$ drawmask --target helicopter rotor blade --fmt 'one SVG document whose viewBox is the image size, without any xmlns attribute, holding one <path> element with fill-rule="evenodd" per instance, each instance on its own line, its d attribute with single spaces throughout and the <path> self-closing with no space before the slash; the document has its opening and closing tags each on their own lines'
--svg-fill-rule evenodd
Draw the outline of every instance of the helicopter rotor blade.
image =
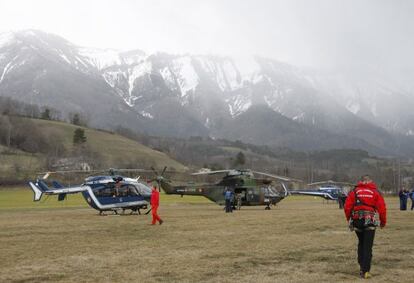
<svg viewBox="0 0 414 283">
<path fill-rule="evenodd" d="M 284 197 L 287 197 L 289 193 L 287 187 L 286 189 L 286 185 L 282 182 L 281 184 L 283 188 L 285 193 Z"/>
<path fill-rule="evenodd" d="M 166 171 L 167 167 L 168 166 L 165 166 L 160 176 L 163 176 Z"/>
<path fill-rule="evenodd" d="M 46 172 L 41 178 L 41 179 L 45 180 L 50 176 L 51 172 Z"/>
<path fill-rule="evenodd" d="M 192 173 L 191 175 L 195 176 L 200 175 L 210 175 L 224 173 L 228 173 L 233 171 L 235 170 L 231 170 L 225 169 L 227 170 L 220 170 L 212 171 L 208 171 Z"/>
<path fill-rule="evenodd" d="M 49 178 L 51 174 L 63 174 L 78 173 L 89 174 L 93 172 L 101 172 L 98 170 L 87 170 L 89 171 L 81 170 L 58 170 L 60 171 L 56 171 L 40 172 L 36 174 L 38 175 L 42 175 L 42 176 L 38 178 L 45 180 Z"/>
<path fill-rule="evenodd" d="M 160 176 L 160 175 L 153 166 L 149 167 L 151 168 L 152 172 L 154 172 L 156 176 Z"/>
<path fill-rule="evenodd" d="M 150 167 L 155 174 L 156 178 L 154 179 L 157 183 L 158 187 L 158 191 L 160 191 L 160 182 L 159 178 L 160 176 L 157 170 L 152 166 Z"/>
<path fill-rule="evenodd" d="M 267 173 L 255 171 L 251 171 L 254 173 L 265 176 L 280 180 L 288 182 L 291 181 L 295 180 L 299 181 L 299 180 L 287 177 L 275 175 Z"/>
<path fill-rule="evenodd" d="M 136 168 L 121 168 L 119 169 L 113 169 L 113 170 L 121 172 L 141 172 L 145 173 L 152 172 L 151 170 Z"/>
<path fill-rule="evenodd" d="M 326 180 L 328 181 L 323 181 L 315 182 L 307 184 L 309 186 L 317 185 L 330 184 L 338 184 L 354 186 L 354 184 L 346 182 L 339 182 L 331 180 Z"/>
<path fill-rule="evenodd" d="M 75 173 L 92 173 L 101 172 L 105 170 L 95 169 L 97 170 L 62 170 L 52 171 L 42 172 L 36 173 L 40 175 L 45 174 L 58 174 Z"/>
</svg>

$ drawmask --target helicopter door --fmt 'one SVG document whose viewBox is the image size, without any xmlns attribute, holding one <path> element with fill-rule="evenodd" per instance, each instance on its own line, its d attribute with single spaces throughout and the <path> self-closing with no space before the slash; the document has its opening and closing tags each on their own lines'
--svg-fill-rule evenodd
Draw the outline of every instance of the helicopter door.
<svg viewBox="0 0 414 283">
<path fill-rule="evenodd" d="M 254 192 L 252 189 L 248 189 L 250 190 L 247 190 L 247 194 L 246 198 L 247 202 L 251 202 L 254 201 L 255 197 Z"/>
</svg>

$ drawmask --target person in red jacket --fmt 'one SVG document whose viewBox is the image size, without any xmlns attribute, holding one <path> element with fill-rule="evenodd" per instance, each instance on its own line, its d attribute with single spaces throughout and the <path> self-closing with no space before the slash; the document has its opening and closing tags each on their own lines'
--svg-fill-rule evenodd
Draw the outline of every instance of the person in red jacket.
<svg viewBox="0 0 414 283">
<path fill-rule="evenodd" d="M 155 186 L 153 186 L 151 194 L 150 205 L 151 203 L 152 215 L 152 225 L 155 225 L 157 221 L 158 221 L 160 225 L 164 222 L 163 221 L 159 216 L 157 212 L 159 205 L 159 192 Z"/>
<path fill-rule="evenodd" d="M 370 278 L 371 276 L 370 272 L 372 255 L 372 248 L 375 234 L 375 230 L 378 225 L 378 221 L 375 216 L 377 211 L 379 215 L 380 227 L 384 228 L 386 224 L 386 207 L 384 199 L 377 189 L 375 184 L 368 175 L 365 175 L 357 185 L 354 190 L 349 193 L 344 206 L 344 210 L 347 221 L 349 221 L 350 229 L 355 231 L 358 238 L 358 262 L 360 266 L 360 276 L 363 278 Z"/>
</svg>

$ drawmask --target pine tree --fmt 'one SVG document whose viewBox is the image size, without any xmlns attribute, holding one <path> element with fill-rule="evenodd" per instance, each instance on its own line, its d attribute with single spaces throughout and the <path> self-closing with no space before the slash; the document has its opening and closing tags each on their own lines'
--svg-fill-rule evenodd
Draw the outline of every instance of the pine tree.
<svg viewBox="0 0 414 283">
<path fill-rule="evenodd" d="M 237 155 L 236 158 L 235 163 L 236 167 L 238 165 L 244 165 L 246 163 L 246 159 L 244 154 L 242 154 L 244 153 L 240 151 Z"/>
<path fill-rule="evenodd" d="M 80 128 L 77 128 L 74 132 L 73 139 L 73 143 L 74 145 L 78 145 L 86 142 L 87 140 L 84 130 Z"/>
<path fill-rule="evenodd" d="M 75 113 L 73 116 L 71 123 L 75 125 L 81 125 L 81 121 L 80 116 L 78 113 Z"/>
<path fill-rule="evenodd" d="M 51 120 L 50 113 L 50 109 L 46 108 L 41 114 L 41 119 L 47 120 Z"/>
</svg>

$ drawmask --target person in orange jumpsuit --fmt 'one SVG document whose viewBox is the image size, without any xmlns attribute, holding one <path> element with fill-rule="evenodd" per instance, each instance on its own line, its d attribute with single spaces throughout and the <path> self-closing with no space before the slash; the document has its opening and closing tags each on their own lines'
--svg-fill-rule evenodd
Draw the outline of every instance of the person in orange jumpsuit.
<svg viewBox="0 0 414 283">
<path fill-rule="evenodd" d="M 159 205 L 159 192 L 155 186 L 153 186 L 151 194 L 150 205 L 151 203 L 152 215 L 152 221 L 151 225 L 155 225 L 157 221 L 158 221 L 160 225 L 164 222 L 163 221 L 159 216 L 157 212 Z"/>
</svg>

